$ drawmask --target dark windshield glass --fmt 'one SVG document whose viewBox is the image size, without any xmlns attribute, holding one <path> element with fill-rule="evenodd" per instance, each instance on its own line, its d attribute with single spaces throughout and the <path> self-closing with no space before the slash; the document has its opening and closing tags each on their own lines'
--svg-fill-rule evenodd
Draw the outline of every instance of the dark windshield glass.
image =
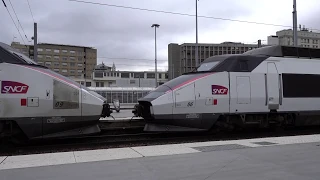
<svg viewBox="0 0 320 180">
<path fill-rule="evenodd" d="M 197 70 L 198 72 L 203 71 L 208 71 L 214 68 L 220 61 L 217 61 L 215 62 L 202 63 L 200 66 L 200 68 L 199 66 Z"/>
<path fill-rule="evenodd" d="M 4 57 L 0 59 L 2 60 L 2 62 L 12 63 L 23 64 L 27 64 L 38 65 L 37 63 L 16 49 L 15 49 L 8 45 L 0 42 L 0 48 L 2 48 L 6 51 L 10 53 L 10 54 L 14 56 L 15 57 L 8 57 L 4 54 L 2 54 L 6 52 L 0 52 L 1 53 L 0 57 Z"/>
</svg>

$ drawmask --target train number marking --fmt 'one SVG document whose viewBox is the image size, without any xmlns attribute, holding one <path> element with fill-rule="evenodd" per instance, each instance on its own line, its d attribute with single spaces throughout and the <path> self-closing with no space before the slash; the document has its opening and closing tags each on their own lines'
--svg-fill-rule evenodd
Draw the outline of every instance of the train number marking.
<svg viewBox="0 0 320 180">
<path fill-rule="evenodd" d="M 199 114 L 193 113 L 191 114 L 187 114 L 186 117 L 188 119 L 198 119 L 199 118 Z"/>
<path fill-rule="evenodd" d="M 65 118 L 57 117 L 54 117 L 47 119 L 47 123 L 50 123 L 54 124 L 59 123 L 64 123 L 65 122 Z"/>
<path fill-rule="evenodd" d="M 65 102 L 59 102 L 59 101 L 55 103 L 55 107 L 62 107 L 64 103 Z"/>
</svg>

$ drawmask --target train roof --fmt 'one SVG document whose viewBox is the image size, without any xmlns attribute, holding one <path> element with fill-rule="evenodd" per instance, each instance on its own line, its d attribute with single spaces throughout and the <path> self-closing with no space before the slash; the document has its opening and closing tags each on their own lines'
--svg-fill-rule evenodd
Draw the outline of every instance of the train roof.
<svg viewBox="0 0 320 180">
<path fill-rule="evenodd" d="M 299 57 L 312 59 L 316 58 L 320 58 L 320 49 L 310 48 L 303 47 L 287 46 L 276 45 L 274 46 L 268 46 L 255 49 L 243 53 L 243 55 L 262 55 L 274 57 L 290 57 L 301 58 Z"/>
<path fill-rule="evenodd" d="M 155 90 L 155 88 L 149 87 L 88 87 L 88 89 L 95 91 L 150 91 Z"/>
</svg>

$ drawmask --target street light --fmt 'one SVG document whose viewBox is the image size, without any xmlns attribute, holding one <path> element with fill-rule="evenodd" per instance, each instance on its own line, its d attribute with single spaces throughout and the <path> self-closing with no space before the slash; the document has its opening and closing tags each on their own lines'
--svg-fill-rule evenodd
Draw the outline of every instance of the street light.
<svg viewBox="0 0 320 180">
<path fill-rule="evenodd" d="M 196 50 L 195 48 L 196 52 L 195 51 L 196 60 L 195 58 L 196 63 L 196 67 L 198 67 L 198 62 L 199 64 L 198 59 L 198 19 L 197 12 L 198 6 L 197 8 L 198 4 L 198 1 L 200 0 L 196 0 Z"/>
<path fill-rule="evenodd" d="M 153 27 L 155 28 L 155 86 L 156 88 L 158 83 L 157 82 L 157 76 L 158 78 L 157 73 L 157 51 L 156 36 L 156 29 L 159 28 L 160 25 L 158 24 L 154 24 L 150 27 L 154 28 Z"/>
</svg>

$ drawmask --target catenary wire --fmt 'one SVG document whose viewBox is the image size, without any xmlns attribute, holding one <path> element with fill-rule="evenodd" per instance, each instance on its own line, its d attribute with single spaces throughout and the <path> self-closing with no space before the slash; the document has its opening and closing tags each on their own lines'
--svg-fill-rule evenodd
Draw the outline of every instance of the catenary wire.
<svg viewBox="0 0 320 180">
<path fill-rule="evenodd" d="M 17 15 L 13 5 L 11 2 L 11 0 L 8 0 L 10 4 L 17 19 L 18 23 L 20 26 L 27 40 L 28 40 L 28 38 L 23 28 Z"/>
<path fill-rule="evenodd" d="M 17 29 L 20 36 L 22 40 L 25 45 L 26 46 L 27 46 L 19 30 L 19 29 L 16 24 L 7 6 L 6 7 L 6 2 L 5 4 L 4 0 L 2 0 L 2 1 L 4 5 L 7 10 L 7 11 L 13 22 L 16 28 Z"/>
<path fill-rule="evenodd" d="M 35 22 L 33 14 L 31 8 L 29 1 L 30 0 L 27 0 L 29 8 L 33 21 L 34 22 Z"/>
<path fill-rule="evenodd" d="M 90 1 L 74 0 L 67 0 L 73 2 L 90 4 L 97 5 L 113 7 L 130 9 L 137 10 L 153 12 L 169 14 L 187 16 L 197 16 L 193 14 L 182 13 L 174 12 L 159 10 L 152 9 L 140 8 L 135 7 L 118 5 L 102 3 L 94 2 Z M 238 22 L 245 23 L 258 24 L 263 25 L 274 26 L 283 27 L 287 27 L 292 28 L 292 26 L 276 24 L 259 22 L 251 21 L 241 20 L 226 18 L 217 17 L 209 16 L 198 15 L 199 18 L 203 18 L 219 20 L 228 21 Z M 320 31 L 319 29 L 311 29 L 313 30 Z"/>
</svg>

